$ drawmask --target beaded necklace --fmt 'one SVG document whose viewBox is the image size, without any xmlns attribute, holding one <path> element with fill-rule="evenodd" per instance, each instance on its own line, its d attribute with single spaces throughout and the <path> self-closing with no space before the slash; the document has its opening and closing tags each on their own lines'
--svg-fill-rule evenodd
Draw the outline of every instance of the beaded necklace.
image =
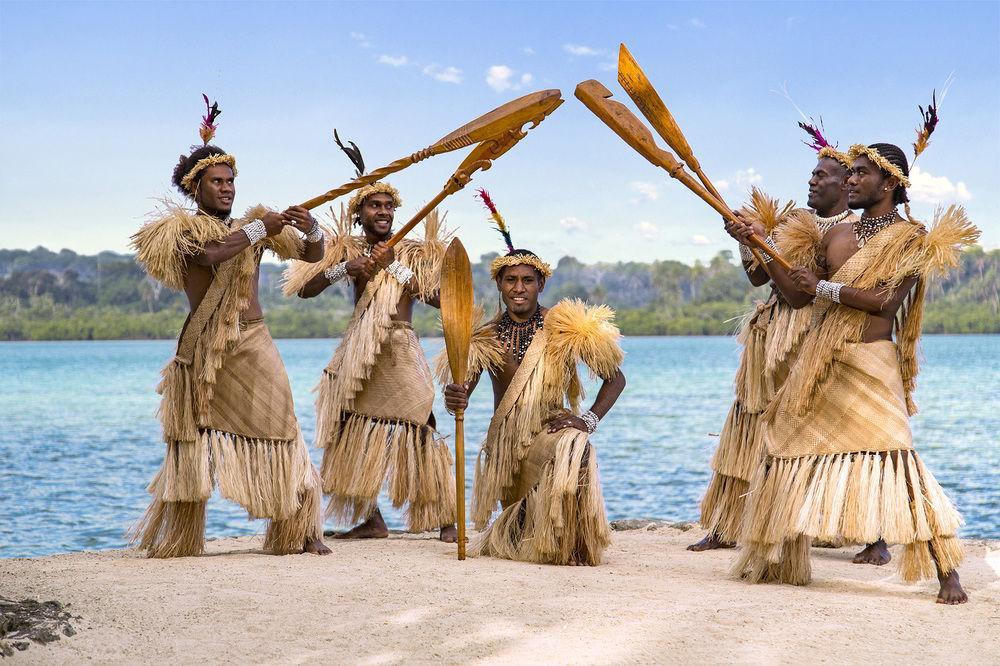
<svg viewBox="0 0 1000 666">
<path fill-rule="evenodd" d="M 895 209 L 888 213 L 880 216 L 868 217 L 861 217 L 852 224 L 853 229 L 857 242 L 859 248 L 863 247 L 867 242 L 879 232 L 894 222 L 897 216 Z"/>
<path fill-rule="evenodd" d="M 538 306 L 534 314 L 527 320 L 523 322 L 517 322 L 512 319 L 506 310 L 496 326 L 498 340 L 504 350 L 513 352 L 520 364 L 533 339 L 535 332 L 543 327 L 544 320 L 541 314 L 541 307 Z"/>
<path fill-rule="evenodd" d="M 826 217 L 816 216 L 817 225 L 821 232 L 825 233 L 830 228 L 841 222 L 851 214 L 851 210 L 848 209 L 839 214 L 831 217 Z"/>
</svg>

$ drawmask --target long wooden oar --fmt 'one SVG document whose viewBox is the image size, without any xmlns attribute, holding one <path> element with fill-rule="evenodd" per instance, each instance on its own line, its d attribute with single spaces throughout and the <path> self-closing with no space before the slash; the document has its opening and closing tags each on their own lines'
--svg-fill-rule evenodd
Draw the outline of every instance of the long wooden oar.
<svg viewBox="0 0 1000 666">
<path fill-rule="evenodd" d="M 494 161 L 508 151 L 528 134 L 523 128 L 524 123 L 531 122 L 530 130 L 539 124 L 563 102 L 560 98 L 549 104 L 532 117 L 517 116 L 507 118 L 504 122 L 505 129 L 501 134 L 479 144 L 466 158 L 448 180 L 441 191 L 422 208 L 386 242 L 389 247 L 393 247 L 437 206 L 447 197 L 465 187 L 476 171 L 489 169 Z"/>
<path fill-rule="evenodd" d="M 714 209 L 727 220 L 734 223 L 739 221 L 728 206 L 718 199 L 684 169 L 684 165 L 676 159 L 672 153 L 657 146 L 649 129 L 624 105 L 609 98 L 613 95 L 604 85 L 595 80 L 588 80 L 581 83 L 576 87 L 575 94 L 578 99 L 622 139 L 635 150 L 653 164 L 666 170 L 670 176 L 678 180 Z M 770 247 L 757 234 L 751 234 L 748 240 L 753 245 L 767 253 L 782 267 L 789 271 L 793 268 L 778 252 Z"/>
<path fill-rule="evenodd" d="M 624 43 L 621 42 L 618 63 L 618 81 L 623 88 L 656 131 L 695 174 L 706 189 L 721 202 L 725 203 L 724 198 L 704 172 L 680 127 L 652 84 Z M 764 266 L 764 260 L 756 248 L 750 248 L 759 265 Z"/>
<path fill-rule="evenodd" d="M 406 157 L 402 158 L 300 204 L 304 208 L 311 209 L 352 191 L 380 180 L 413 164 L 433 156 L 467 147 L 495 137 L 515 125 L 519 127 L 540 116 L 544 118 L 563 102 L 559 89 L 548 89 L 529 94 L 507 103 L 462 126 L 433 144 Z"/>
<path fill-rule="evenodd" d="M 443 329 L 449 365 L 454 383 L 463 384 L 467 379 L 467 369 L 472 330 L 473 304 L 473 285 L 470 261 L 464 247 L 459 239 L 455 238 L 450 243 L 445 254 L 441 271 L 440 305 Z M 466 555 L 464 420 L 464 410 L 455 410 L 455 454 L 456 508 L 458 559 L 464 560 Z"/>
</svg>

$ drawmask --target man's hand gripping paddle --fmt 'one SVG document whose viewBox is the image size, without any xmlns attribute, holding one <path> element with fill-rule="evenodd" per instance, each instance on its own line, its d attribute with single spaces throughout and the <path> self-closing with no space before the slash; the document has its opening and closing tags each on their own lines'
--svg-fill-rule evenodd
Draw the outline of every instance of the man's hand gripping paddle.
<svg viewBox="0 0 1000 666">
<path fill-rule="evenodd" d="M 469 352 L 472 333 L 473 301 L 473 287 L 471 267 L 466 251 L 460 240 L 456 237 L 450 243 L 445 254 L 441 271 L 440 308 L 447 355 L 453 381 L 459 384 L 466 383 Z M 466 556 L 464 421 L 464 410 L 455 410 L 455 450 L 456 508 L 458 559 L 463 561 Z"/>
</svg>

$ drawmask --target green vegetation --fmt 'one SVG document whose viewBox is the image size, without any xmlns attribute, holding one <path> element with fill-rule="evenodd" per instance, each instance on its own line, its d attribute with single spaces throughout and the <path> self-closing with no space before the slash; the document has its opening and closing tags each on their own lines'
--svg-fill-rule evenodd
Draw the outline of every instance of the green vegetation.
<svg viewBox="0 0 1000 666">
<path fill-rule="evenodd" d="M 146 277 L 130 256 L 108 252 L 86 257 L 65 249 L 57 253 L 39 247 L 33 250 L 0 250 L 0 340 L 35 340 L 171 338 L 177 335 L 188 311 L 184 294 L 172 292 Z M 766 298 L 767 288 L 752 289 L 730 252 L 722 252 L 706 264 L 697 261 L 693 266 L 674 261 L 584 264 L 571 257 L 562 257 L 543 295 L 543 303 L 552 303 L 563 297 L 577 297 L 593 302 L 606 302 L 617 310 L 617 320 L 626 335 L 716 335 L 732 333 L 755 300 Z M 977 246 L 963 254 L 960 267 L 929 289 L 924 328 L 928 333 L 1000 333 L 1000 250 L 985 251 Z M 262 265 L 260 295 L 270 329 L 275 337 L 335 337 L 343 331 L 353 310 L 345 285 L 339 285 L 310 300 L 284 298 L 280 292 L 281 265 Z M 477 300 L 491 312 L 498 300 L 495 286 L 489 281 L 488 266 L 495 254 L 487 254 L 473 267 Z M 437 312 L 419 304 L 414 315 L 414 327 L 423 335 L 439 334 Z"/>
</svg>

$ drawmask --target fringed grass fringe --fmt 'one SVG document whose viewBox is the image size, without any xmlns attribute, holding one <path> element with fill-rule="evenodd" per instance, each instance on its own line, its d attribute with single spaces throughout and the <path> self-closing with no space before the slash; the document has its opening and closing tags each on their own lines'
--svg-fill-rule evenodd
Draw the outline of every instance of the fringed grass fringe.
<svg viewBox="0 0 1000 666">
<path fill-rule="evenodd" d="M 851 453 L 805 456 L 797 458 L 770 458 L 762 461 L 752 482 L 745 512 L 740 542 L 748 552 L 741 561 L 745 567 L 752 558 L 763 558 L 772 564 L 782 565 L 783 544 L 802 537 L 834 542 L 871 543 L 881 538 L 890 544 L 896 543 L 906 545 L 900 574 L 908 581 L 921 577 L 933 568 L 927 566 L 933 545 L 940 544 L 942 567 L 955 567 L 962 558 L 960 543 L 954 538 L 962 520 L 941 488 L 913 450 L 884 453 Z M 737 566 L 737 575 L 744 575 L 744 570 Z"/>
<path fill-rule="evenodd" d="M 710 465 L 713 471 L 748 482 L 752 479 L 764 454 L 764 446 L 762 428 L 759 414 L 750 412 L 738 400 L 732 405 L 720 435 L 720 439 Z"/>
<path fill-rule="evenodd" d="M 153 499 L 145 515 L 129 532 L 131 541 L 140 540 L 140 548 L 148 551 L 150 557 L 174 557 L 200 554 L 203 550 L 204 508 L 217 482 L 222 496 L 240 504 L 252 518 L 264 518 L 292 523 L 284 531 L 300 530 L 299 547 L 306 532 L 301 526 L 308 518 L 321 531 L 319 499 L 312 500 L 307 493 L 314 473 L 301 432 L 295 440 L 279 441 L 251 439 L 225 432 L 204 430 L 191 442 L 169 442 L 163 464 L 148 489 Z M 312 502 L 311 508 L 304 506 L 303 501 Z"/>
<path fill-rule="evenodd" d="M 310 465 L 308 471 L 308 480 L 304 488 L 299 494 L 298 508 L 292 516 L 286 519 L 270 521 L 266 530 L 263 549 L 276 556 L 303 552 L 305 538 L 322 538 L 321 499 L 322 501 L 321 480 L 314 466 Z"/>
<path fill-rule="evenodd" d="M 811 582 L 810 541 L 807 537 L 801 536 L 795 539 L 784 541 L 781 545 L 778 561 L 771 561 L 767 555 L 752 547 L 746 547 L 741 550 L 731 572 L 731 577 L 753 583 L 778 582 L 795 585 L 805 585 Z"/>
<path fill-rule="evenodd" d="M 139 542 L 138 549 L 145 550 L 149 558 L 164 558 L 194 556 L 202 554 L 204 550 L 205 515 L 207 501 L 177 502 L 154 498 L 141 520 L 129 530 L 128 539 L 130 543 Z"/>
<path fill-rule="evenodd" d="M 198 438 L 197 421 L 194 409 L 192 375 L 192 366 L 174 357 L 161 371 L 161 380 L 156 390 L 162 397 L 157 413 L 162 425 L 163 438 L 167 442 L 193 442 Z"/>
<path fill-rule="evenodd" d="M 492 423 L 477 459 L 472 495 L 470 514 L 477 530 L 484 530 L 505 491 L 514 484 L 514 476 L 530 446 L 533 433 L 541 432 L 544 407 L 541 403 L 541 395 L 545 372 L 545 363 L 539 363 L 532 369 L 515 407 L 501 420 Z"/>
<path fill-rule="evenodd" d="M 593 374 L 604 379 L 613 378 L 623 362 L 624 354 L 620 346 L 621 334 L 614 322 L 614 311 L 606 305 L 588 305 L 579 299 L 563 299 L 551 308 L 546 315 L 544 325 L 547 332 L 544 363 L 546 367 L 542 401 L 550 410 L 564 408 L 564 399 L 574 413 L 579 412 L 579 405 L 584 395 L 576 368 L 577 363 L 582 362 L 588 366 Z"/>
<path fill-rule="evenodd" d="M 514 560 L 563 565 L 576 563 L 594 566 L 600 564 L 603 551 L 610 543 L 611 537 L 602 495 L 595 452 L 584 437 L 565 439 L 558 444 L 555 458 L 544 466 L 540 482 L 525 497 L 505 508 L 488 528 L 479 534 L 470 546 L 470 556 L 482 555 Z"/>
<path fill-rule="evenodd" d="M 721 540 L 728 543 L 735 543 L 739 538 L 746 501 L 746 495 L 751 484 L 747 481 L 719 473 L 714 473 L 701 504 L 700 522 L 703 529 L 707 530 L 709 534 L 714 534 Z"/>
<path fill-rule="evenodd" d="M 768 324 L 776 305 L 760 303 L 745 322 L 738 336 L 738 340 L 743 346 L 735 381 L 736 398 L 747 410 L 755 413 L 761 411 L 766 407 L 772 396 L 772 389 L 765 373 L 765 346 L 769 328 Z"/>
<path fill-rule="evenodd" d="M 406 515 L 408 529 L 413 532 L 425 531 L 453 523 L 455 512 L 455 489 L 452 457 L 445 441 L 436 438 L 433 427 L 402 421 L 389 421 L 351 413 L 343 420 L 331 425 L 327 438 L 322 442 L 324 453 L 321 468 L 324 493 L 331 495 L 326 513 L 341 522 L 356 523 L 369 517 L 374 510 L 383 485 L 388 484 L 389 498 L 395 508 L 408 504 Z"/>
</svg>

